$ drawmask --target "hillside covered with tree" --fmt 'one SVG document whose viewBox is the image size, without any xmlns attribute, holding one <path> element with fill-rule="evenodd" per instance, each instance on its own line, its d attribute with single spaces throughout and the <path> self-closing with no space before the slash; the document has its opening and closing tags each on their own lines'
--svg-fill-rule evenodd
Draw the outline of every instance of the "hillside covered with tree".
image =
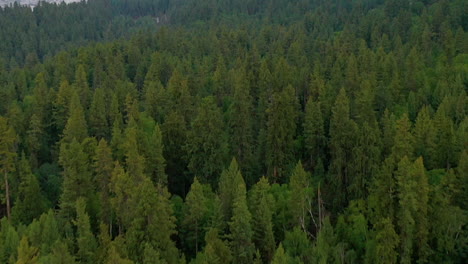
<svg viewBox="0 0 468 264">
<path fill-rule="evenodd" d="M 467 263 L 468 244 L 468 1 L 459 0 L 387 0 L 214 1 L 210 0 L 91 0 L 67 5 L 42 4 L 33 10 L 16 5 L 0 10 L 0 213 L 0 263 L 23 264 L 114 264 L 335 263 Z"/>
</svg>

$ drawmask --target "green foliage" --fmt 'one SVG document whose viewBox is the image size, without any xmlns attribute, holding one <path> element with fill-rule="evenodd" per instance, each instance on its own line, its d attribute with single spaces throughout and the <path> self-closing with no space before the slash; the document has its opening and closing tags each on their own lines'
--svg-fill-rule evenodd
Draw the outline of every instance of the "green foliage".
<svg viewBox="0 0 468 264">
<path fill-rule="evenodd" d="M 0 263 L 340 263 L 464 263 L 467 255 L 468 126 L 467 111 L 468 56 L 466 1 L 296 1 L 272 0 L 206 1 L 96 0 L 70 4 L 39 3 L 33 10 L 17 4 L 0 9 L 0 153 L 1 192 Z"/>
</svg>

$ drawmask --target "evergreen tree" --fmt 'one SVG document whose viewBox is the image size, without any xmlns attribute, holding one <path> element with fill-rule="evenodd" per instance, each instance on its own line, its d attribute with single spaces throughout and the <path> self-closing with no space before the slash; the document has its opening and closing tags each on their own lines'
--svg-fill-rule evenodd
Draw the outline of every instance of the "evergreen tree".
<svg viewBox="0 0 468 264">
<path fill-rule="evenodd" d="M 10 218 L 11 216 L 11 205 L 10 201 L 11 197 L 11 191 L 9 181 L 9 174 L 15 170 L 14 161 L 16 157 L 16 145 L 17 137 L 13 128 L 9 126 L 8 122 L 6 118 L 0 116 L 0 169 L 3 176 L 3 187 L 5 191 L 3 200 L 5 201 L 6 205 L 6 209 L 7 217 Z"/>
<path fill-rule="evenodd" d="M 86 202 L 83 198 L 79 198 L 76 202 L 76 219 L 74 223 L 77 229 L 77 233 L 76 237 L 78 249 L 78 254 L 79 260 L 83 263 L 94 263 L 95 257 L 95 253 L 97 248 L 97 244 L 94 236 L 91 230 L 91 228 L 88 214 L 86 212 Z"/>
<path fill-rule="evenodd" d="M 266 178 L 262 177 L 257 184 L 252 187 L 249 198 L 249 208 L 251 212 L 256 212 L 252 214 L 252 226 L 253 234 L 252 239 L 260 253 L 263 261 L 268 262 L 272 259 L 275 249 L 275 238 L 273 233 L 272 212 L 273 207 L 271 203 L 274 203 L 273 197 L 269 194 L 270 186 Z"/>
<path fill-rule="evenodd" d="M 105 93 L 103 88 L 99 88 L 94 91 L 94 95 L 92 101 L 89 111 L 89 120 L 90 134 L 98 138 L 99 139 L 104 138 L 108 138 L 109 125 L 108 125 L 106 105 L 105 97 Z"/>
<path fill-rule="evenodd" d="M 198 114 L 192 123 L 192 129 L 188 136 L 187 148 L 189 159 L 188 167 L 190 171 L 202 181 L 210 184 L 215 185 L 217 176 L 221 172 L 226 160 L 227 148 L 227 141 L 224 130 L 224 125 L 221 114 L 212 97 L 207 97 L 202 100 L 198 110 Z"/>
<path fill-rule="evenodd" d="M 28 238 L 24 235 L 20 242 L 18 249 L 18 259 L 15 264 L 35 264 L 39 263 L 38 260 L 38 249 L 29 245 Z"/>
<path fill-rule="evenodd" d="M 349 193 L 348 187 L 353 180 L 349 174 L 350 169 L 348 167 L 351 161 L 355 134 L 356 134 L 357 126 L 355 122 L 350 119 L 349 108 L 349 100 L 344 89 L 341 89 L 336 99 L 332 112 L 332 116 L 330 122 L 330 127 L 329 131 L 330 137 L 330 143 L 329 145 L 331 157 L 330 166 L 329 170 L 334 180 L 329 184 L 333 185 L 335 194 L 333 198 L 335 201 L 335 209 L 343 207 L 348 199 Z"/>
<path fill-rule="evenodd" d="M 304 121 L 304 145 L 307 152 L 305 156 L 307 160 L 308 167 L 315 168 L 318 164 L 318 160 L 325 160 L 324 148 L 326 143 L 326 139 L 324 131 L 324 122 L 322 114 L 321 107 L 319 102 L 315 102 L 311 99 L 309 99 L 306 106 Z"/>
<path fill-rule="evenodd" d="M 229 113 L 229 125 L 232 153 L 240 163 L 247 181 L 249 183 L 253 183 L 253 179 L 250 178 L 252 172 L 253 162 L 253 133 L 252 129 L 253 125 L 251 117 L 253 112 L 252 101 L 250 94 L 250 87 L 244 71 L 243 70 L 239 70 L 234 73 L 234 88 L 233 100 L 228 111 Z"/>
<path fill-rule="evenodd" d="M 274 255 L 273 259 L 271 263 L 274 264 L 285 264 L 292 263 L 293 261 L 291 257 L 285 252 L 283 247 L 281 243 L 280 243 Z"/>
<path fill-rule="evenodd" d="M 28 224 L 38 217 L 42 214 L 46 207 L 45 200 L 41 192 L 38 180 L 32 172 L 28 161 L 23 154 L 18 166 L 18 172 L 20 179 L 20 183 L 18 188 L 18 192 L 16 196 L 16 200 L 15 205 L 13 208 L 12 217 L 15 221 L 19 223 Z"/>
<path fill-rule="evenodd" d="M 268 169 L 268 174 L 274 182 L 285 182 L 284 178 L 294 159 L 294 141 L 296 133 L 296 128 L 297 110 L 298 108 L 294 90 L 291 85 L 279 92 L 274 93 L 267 111 L 268 117 L 266 139 L 266 152 L 267 154 L 266 161 Z"/>
<path fill-rule="evenodd" d="M 376 244 L 377 242 L 376 250 L 377 262 L 385 264 L 392 264 L 397 263 L 399 238 L 397 233 L 395 232 L 393 224 L 389 218 L 384 218 L 379 221 L 376 227 L 377 231 L 376 236 Z"/>
<path fill-rule="evenodd" d="M 94 170 L 96 174 L 95 181 L 97 183 L 101 208 L 101 220 L 105 223 L 109 225 L 110 230 L 112 230 L 112 214 L 110 200 L 110 183 L 114 166 L 112 155 L 112 150 L 108 145 L 106 139 L 101 139 L 96 149 L 96 154 L 94 158 Z"/>
<path fill-rule="evenodd" d="M 80 100 L 77 93 L 75 91 L 70 102 L 69 111 L 70 114 L 67 123 L 63 132 L 63 136 L 62 141 L 64 143 L 71 143 L 75 139 L 80 143 L 86 138 L 88 134 L 87 130 L 87 126 L 84 114 L 84 111 L 81 105 Z"/>
<path fill-rule="evenodd" d="M 195 176 L 194 181 L 186 198 L 185 204 L 186 208 L 185 215 L 182 223 L 187 233 L 186 237 L 187 245 L 189 249 L 194 252 L 198 252 L 201 247 L 199 242 L 200 238 L 204 237 L 204 230 L 207 213 L 206 200 L 205 196 L 203 192 L 203 187 Z"/>
<path fill-rule="evenodd" d="M 60 155 L 59 160 L 60 164 L 63 168 L 63 182 L 62 193 L 60 197 L 60 205 L 63 215 L 69 217 L 73 215 L 74 210 L 77 199 L 81 197 L 88 198 L 92 195 L 93 191 L 92 176 L 90 166 L 90 160 L 82 145 L 74 138 L 73 138 L 70 144 L 62 144 L 60 151 Z"/>
<path fill-rule="evenodd" d="M 167 185 L 168 179 L 167 181 L 167 176 L 165 172 L 166 161 L 163 155 L 164 146 L 163 142 L 162 133 L 159 125 L 156 124 L 153 132 L 148 138 L 148 144 L 145 144 L 147 149 L 147 156 L 145 160 L 147 165 L 146 165 L 148 173 L 151 177 L 154 183 L 157 184 Z"/>
<path fill-rule="evenodd" d="M 245 185 L 244 181 L 235 158 L 234 157 L 228 169 L 223 171 L 221 174 L 218 185 L 218 189 L 221 206 L 221 209 L 224 221 L 227 222 L 232 218 L 233 214 L 233 207 L 234 201 L 238 194 L 238 188 L 234 188 L 232 186 Z"/>
<path fill-rule="evenodd" d="M 309 215 L 311 208 L 311 192 L 309 180 L 310 176 L 306 173 L 302 166 L 302 164 L 299 160 L 290 178 L 289 184 L 291 192 L 291 204 L 290 208 L 291 212 L 293 226 L 300 227 L 303 231 L 307 231 L 309 227 L 309 222 L 310 220 Z"/>
<path fill-rule="evenodd" d="M 87 76 L 84 65 L 80 65 L 76 68 L 75 77 L 75 82 L 73 83 L 74 89 L 78 95 L 80 103 L 86 108 L 89 106 L 89 102 L 91 95 L 91 93 L 89 87 Z"/>
<path fill-rule="evenodd" d="M 253 258 L 254 250 L 254 245 L 252 242 L 252 236 L 253 234 L 251 226 L 251 215 L 248 209 L 246 198 L 245 184 L 241 183 L 236 186 L 232 186 L 236 189 L 236 196 L 234 200 L 232 212 L 232 217 L 229 223 L 230 236 L 229 234 L 231 248 L 233 253 L 235 263 L 251 263 Z"/>
<path fill-rule="evenodd" d="M 415 153 L 417 157 L 422 156 L 428 168 L 435 168 L 436 164 L 434 162 L 434 156 L 436 149 L 436 137 L 436 131 L 434 128 L 433 122 L 430 115 L 429 108 L 430 107 L 424 106 L 419 112 L 415 122 L 414 130 Z"/>
</svg>

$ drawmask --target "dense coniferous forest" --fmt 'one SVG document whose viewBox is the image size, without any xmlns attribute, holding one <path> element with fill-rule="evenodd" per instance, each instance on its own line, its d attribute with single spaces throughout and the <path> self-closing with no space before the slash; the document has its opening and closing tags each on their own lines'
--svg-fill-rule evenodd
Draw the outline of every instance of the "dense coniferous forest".
<svg viewBox="0 0 468 264">
<path fill-rule="evenodd" d="M 468 247 L 468 2 L 464 0 L 296 0 L 218 0 L 92 0 L 68 5 L 41 4 L 33 10 L 16 5 L 0 10 L 0 217 L 0 263 L 19 264 L 117 264 L 332 263 L 467 263 Z"/>
</svg>

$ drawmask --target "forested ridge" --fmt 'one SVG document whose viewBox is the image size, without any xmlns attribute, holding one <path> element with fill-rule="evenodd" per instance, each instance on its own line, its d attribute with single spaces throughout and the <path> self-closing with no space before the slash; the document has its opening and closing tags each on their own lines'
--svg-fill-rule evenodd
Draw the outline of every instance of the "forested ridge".
<svg viewBox="0 0 468 264">
<path fill-rule="evenodd" d="M 468 2 L 461 0 L 419 1 L 391 0 L 211 1 L 92 0 L 68 5 L 42 4 L 33 10 L 15 5 L 0 11 L 0 217 L 0 263 L 43 264 L 98 263 L 106 264 L 243 263 L 466 263 L 468 252 Z"/>
</svg>

